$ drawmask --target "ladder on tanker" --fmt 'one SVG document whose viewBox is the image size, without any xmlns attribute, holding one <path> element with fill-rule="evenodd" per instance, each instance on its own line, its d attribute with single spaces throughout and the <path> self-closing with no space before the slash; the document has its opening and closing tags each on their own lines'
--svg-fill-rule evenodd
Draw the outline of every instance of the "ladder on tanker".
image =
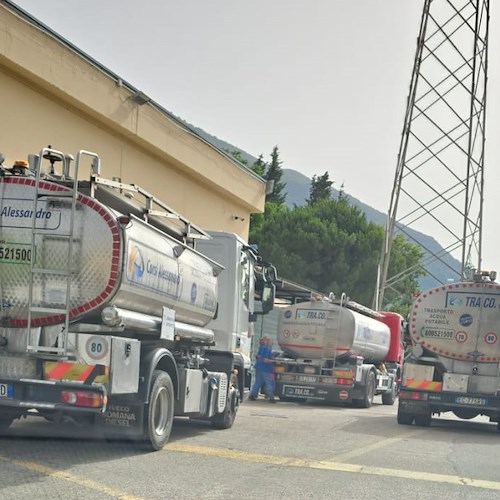
<svg viewBox="0 0 500 500">
<path fill-rule="evenodd" d="M 30 263 L 28 302 L 28 320 L 27 352 L 31 354 L 42 354 L 46 357 L 59 357 L 68 355 L 68 337 L 70 321 L 72 280 L 74 265 L 75 248 L 81 240 L 75 236 L 75 214 L 77 209 L 78 187 L 78 171 L 82 156 L 86 155 L 93 157 L 94 163 L 99 161 L 98 155 L 83 150 L 78 153 L 74 168 L 73 176 L 70 176 L 70 167 L 73 157 L 52 149 L 48 147 L 41 150 L 37 159 L 33 202 L 31 247 L 32 251 Z M 65 231 L 54 234 L 49 234 L 46 228 L 37 223 L 37 212 L 48 202 L 57 205 L 69 207 L 69 222 Z M 56 338 L 55 345 L 41 345 L 41 330 L 39 326 L 31 326 L 39 314 L 64 316 L 61 329 Z M 55 192 L 44 191 L 42 187 L 43 183 L 42 164 L 43 159 L 49 160 L 51 167 L 50 176 L 54 175 L 54 162 L 63 161 L 63 172 L 60 179 L 68 189 Z M 43 249 L 49 241 L 53 243 L 59 242 L 63 244 L 62 259 L 61 266 L 46 267 L 43 262 L 45 257 Z M 44 283 L 47 276 L 60 276 L 64 295 L 58 299 L 54 297 L 50 301 L 47 293 L 55 293 L 45 288 Z M 37 243 L 40 255 L 37 257 Z"/>
<path fill-rule="evenodd" d="M 48 357 L 52 356 L 60 358 L 68 355 L 68 339 L 71 309 L 71 296 L 78 284 L 74 277 L 74 268 L 75 249 L 82 239 L 75 235 L 75 217 L 79 192 L 95 199 L 118 212 L 135 216 L 178 239 L 185 244 L 194 247 L 197 239 L 211 239 L 208 234 L 172 209 L 166 204 L 138 185 L 124 183 L 115 178 L 111 180 L 100 176 L 100 157 L 92 152 L 82 150 L 78 152 L 71 176 L 70 169 L 73 158 L 49 147 L 41 150 L 40 154 L 30 158 L 30 166 L 35 172 L 35 184 L 32 210 L 31 231 L 31 243 L 32 253 L 30 263 L 28 301 L 28 317 L 27 352 L 34 355 L 39 354 Z M 67 231 L 51 234 L 37 220 L 37 211 L 45 207 L 48 201 L 55 205 L 64 206 L 69 212 Z M 64 317 L 64 321 L 57 321 L 61 328 L 56 340 L 48 345 L 41 337 L 41 329 L 35 320 L 41 315 L 59 315 Z M 61 242 L 64 247 L 61 265 L 53 266 L 43 265 L 44 253 L 48 253 L 47 246 Z M 92 157 L 92 165 L 90 182 L 77 179 L 82 156 Z M 60 291 L 48 290 L 44 285 L 47 276 L 57 276 L 61 278 L 62 285 Z M 61 191 L 49 191 L 42 188 L 44 180 L 62 186 Z M 54 171 L 54 162 L 63 162 L 62 176 Z M 42 172 L 43 159 L 49 160 L 51 167 L 50 172 Z M 59 299 L 55 296 L 61 294 Z"/>
<path fill-rule="evenodd" d="M 335 368 L 337 360 L 338 336 L 340 333 L 340 328 L 342 316 L 343 306 L 347 300 L 346 294 L 342 293 L 340 301 L 340 305 L 341 307 L 338 314 L 332 314 L 332 311 L 329 311 L 325 321 L 325 329 L 323 337 L 323 344 L 320 373 L 323 375 L 330 375 Z M 334 340 L 334 343 L 328 343 L 328 338 L 327 331 L 330 329 L 338 332 L 337 336 Z M 333 357 L 329 356 L 325 356 L 326 351 L 335 350 Z M 333 303 L 333 296 L 331 293 L 329 299 Z"/>
</svg>

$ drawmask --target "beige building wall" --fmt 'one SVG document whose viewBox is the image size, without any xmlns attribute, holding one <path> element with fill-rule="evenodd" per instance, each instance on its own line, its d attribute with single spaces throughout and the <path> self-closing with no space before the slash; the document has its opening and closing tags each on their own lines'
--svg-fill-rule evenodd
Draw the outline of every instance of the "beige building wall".
<svg viewBox="0 0 500 500">
<path fill-rule="evenodd" d="M 207 229 L 217 229 L 235 232 L 247 240 L 250 213 L 263 211 L 265 198 L 265 182 L 187 129 L 153 102 L 140 105 L 132 99 L 135 90 L 94 64 L 50 34 L 37 27 L 5 6 L 0 4 L 0 150 L 7 158 L 5 165 L 9 166 L 15 159 L 26 159 L 28 154 L 37 152 L 49 145 L 65 153 L 76 154 L 81 148 L 98 153 L 101 159 L 101 175 L 108 178 L 118 176 L 124 182 L 140 185 L 198 226 Z M 89 177 L 90 167 L 80 172 L 80 177 Z"/>
</svg>

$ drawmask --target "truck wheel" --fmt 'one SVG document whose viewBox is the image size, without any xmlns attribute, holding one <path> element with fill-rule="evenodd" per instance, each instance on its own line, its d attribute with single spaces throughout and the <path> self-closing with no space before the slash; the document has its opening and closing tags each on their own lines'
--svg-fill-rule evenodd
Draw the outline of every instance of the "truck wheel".
<svg viewBox="0 0 500 500">
<path fill-rule="evenodd" d="M 430 414 L 430 413 L 427 415 L 416 415 L 415 418 L 415 424 L 418 426 L 426 427 L 430 426 L 432 418 Z"/>
<path fill-rule="evenodd" d="M 389 391 L 382 394 L 382 403 L 385 405 L 394 405 L 395 402 L 397 397 L 397 385 L 396 381 L 393 381 L 392 389 Z"/>
<path fill-rule="evenodd" d="M 224 412 L 213 417 L 211 421 L 212 427 L 218 429 L 226 429 L 231 428 L 235 420 L 237 411 L 239 407 L 239 401 L 240 395 L 238 387 L 238 378 L 232 373 L 230 387 L 228 394 L 228 398 Z"/>
<path fill-rule="evenodd" d="M 398 424 L 403 425 L 410 425 L 413 423 L 414 417 L 412 414 L 401 412 L 398 408 L 397 420 Z"/>
<path fill-rule="evenodd" d="M 0 416 L 0 434 L 4 434 L 9 428 L 14 419 L 14 417 L 6 416 Z"/>
<path fill-rule="evenodd" d="M 373 372 L 374 371 L 370 371 L 367 378 L 367 382 L 365 388 L 363 398 L 359 400 L 355 400 L 356 406 L 363 408 L 368 408 L 372 406 L 375 393 L 375 376 Z"/>
<path fill-rule="evenodd" d="M 145 408 L 144 417 L 144 439 L 148 448 L 152 450 L 160 450 L 168 442 L 172 427 L 174 415 L 174 393 L 172 381 L 168 373 L 160 370 L 155 370 L 152 378 L 149 402 Z"/>
</svg>

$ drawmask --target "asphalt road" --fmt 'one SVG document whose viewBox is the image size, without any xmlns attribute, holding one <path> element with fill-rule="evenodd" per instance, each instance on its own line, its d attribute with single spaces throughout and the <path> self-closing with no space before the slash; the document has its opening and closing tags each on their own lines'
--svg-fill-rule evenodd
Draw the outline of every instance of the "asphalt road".
<svg viewBox="0 0 500 500">
<path fill-rule="evenodd" d="M 177 419 L 169 444 L 162 451 L 147 453 L 128 443 L 106 441 L 97 434 L 70 426 L 58 426 L 35 418 L 15 423 L 7 436 L 0 437 L 0 496 L 1 500 L 20 499 L 86 499 L 90 498 L 163 499 L 384 499 L 401 497 L 405 499 L 500 499 L 500 437 L 495 425 L 481 417 L 468 421 L 458 420 L 451 415 L 435 418 L 429 428 L 398 425 L 395 417 L 397 406 L 382 406 L 377 396 L 373 408 L 365 409 L 279 402 L 274 404 L 261 400 L 245 403 L 240 409 L 233 429 L 220 431 L 211 429 L 208 423 Z"/>
</svg>

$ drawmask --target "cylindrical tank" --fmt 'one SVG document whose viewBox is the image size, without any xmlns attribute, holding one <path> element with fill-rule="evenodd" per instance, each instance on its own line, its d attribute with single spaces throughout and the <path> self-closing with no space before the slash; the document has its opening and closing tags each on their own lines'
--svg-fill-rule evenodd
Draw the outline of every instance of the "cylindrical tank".
<svg viewBox="0 0 500 500">
<path fill-rule="evenodd" d="M 413 342 L 422 346 L 426 351 L 443 358 L 448 358 L 462 361 L 491 362 L 500 362 L 500 285 L 489 282 L 473 282 L 469 283 L 454 283 L 424 292 L 414 302 L 410 318 L 410 334 Z"/>
<path fill-rule="evenodd" d="M 404 356 L 404 349 L 402 341 L 402 325 L 403 317 L 399 314 L 395 312 L 385 311 L 379 311 L 381 316 L 380 321 L 384 323 L 389 327 L 391 334 L 389 350 L 386 357 L 386 361 L 401 362 Z"/>
<path fill-rule="evenodd" d="M 69 308 L 71 320 L 98 318 L 102 308 L 109 305 L 154 316 L 162 316 L 163 305 L 175 310 L 176 320 L 203 327 L 214 317 L 217 304 L 217 275 L 221 268 L 215 263 L 178 241 L 134 217 L 128 218 L 128 222 L 93 198 L 78 193 L 71 232 L 71 198 L 58 196 L 70 192 L 68 188 L 52 182 L 41 180 L 36 208 L 33 201 L 35 194 L 35 180 L 30 178 L 12 176 L 0 178 L 0 276 L 1 298 L 0 320 L 4 326 L 23 327 L 27 325 L 31 297 L 31 316 L 34 327 L 64 322 L 69 283 Z M 32 225 L 34 206 L 36 210 L 34 232 Z M 72 247 L 68 266 L 68 246 Z M 29 263 L 34 252 L 33 270 Z"/>
<path fill-rule="evenodd" d="M 278 338 L 278 342 L 284 353 L 296 358 L 310 359 L 331 358 L 341 358 L 353 355 L 363 356 L 367 362 L 376 362 L 385 360 L 390 347 L 390 332 L 388 326 L 380 321 L 356 312 L 345 307 L 325 301 L 314 301 L 296 304 L 283 309 L 280 315 Z"/>
</svg>

